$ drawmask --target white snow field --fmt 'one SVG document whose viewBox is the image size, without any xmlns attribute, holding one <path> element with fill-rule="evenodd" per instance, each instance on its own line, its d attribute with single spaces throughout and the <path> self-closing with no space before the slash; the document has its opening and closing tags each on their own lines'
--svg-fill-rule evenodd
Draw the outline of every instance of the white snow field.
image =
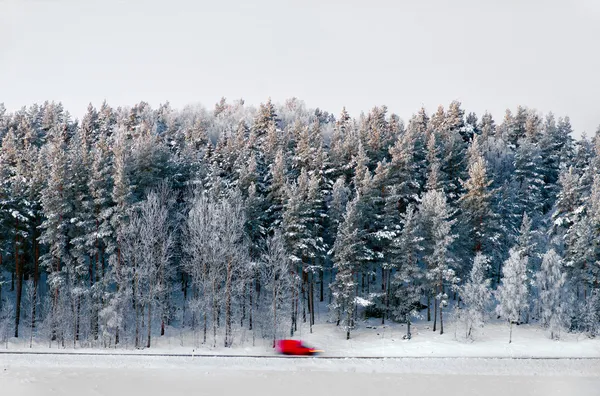
<svg viewBox="0 0 600 396">
<path fill-rule="evenodd" d="M 383 325 L 376 318 L 361 323 L 352 333 L 350 340 L 346 340 L 343 330 L 330 323 L 322 323 L 314 325 L 312 334 L 304 323 L 294 337 L 325 351 L 322 356 L 327 357 L 517 357 L 536 357 L 600 358 L 600 339 L 591 339 L 583 334 L 562 333 L 560 341 L 549 339 L 547 332 L 537 324 L 513 326 L 513 343 L 508 343 L 509 327 L 503 322 L 488 323 L 483 329 L 477 329 L 474 341 L 467 341 L 459 328 L 449 321 L 445 326 L 446 333 L 442 335 L 432 331 L 432 322 L 418 322 L 412 326 L 413 339 L 403 340 L 407 328 L 403 325 L 395 323 Z M 166 354 L 259 356 L 273 356 L 272 340 L 260 338 L 257 334 L 253 347 L 251 332 L 241 333 L 236 331 L 233 348 L 224 348 L 222 338 L 217 339 L 216 348 L 212 348 L 213 340 L 210 334 L 205 345 L 201 344 L 201 334 L 196 337 L 188 331 L 182 334 L 178 329 L 168 328 L 165 337 L 154 337 L 152 348 L 138 350 L 129 345 L 122 345 L 117 349 L 79 347 L 75 348 L 67 342 L 64 348 L 58 348 L 54 342 L 50 349 L 48 343 L 38 342 L 29 349 L 29 339 L 11 339 L 8 345 L 0 344 L 0 360 L 3 352 L 75 353 Z M 282 332 L 279 337 L 287 337 Z"/>
<path fill-rule="evenodd" d="M 5 394 L 24 396 L 39 395 L 85 396 L 122 395 L 166 396 L 189 395 L 285 395 L 289 396 L 304 395 L 407 395 L 415 396 L 424 395 L 499 396 L 552 395 L 598 396 L 600 388 L 600 359 L 542 359 L 423 358 L 353 359 L 301 358 L 192 357 L 41 355 L 25 355 L 3 354 L 0 358 L 0 390 Z"/>
</svg>

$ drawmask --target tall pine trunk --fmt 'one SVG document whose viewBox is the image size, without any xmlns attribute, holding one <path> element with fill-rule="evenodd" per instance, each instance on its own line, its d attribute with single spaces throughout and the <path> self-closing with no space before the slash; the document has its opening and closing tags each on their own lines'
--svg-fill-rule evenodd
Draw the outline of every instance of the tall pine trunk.
<svg viewBox="0 0 600 396">
<path fill-rule="evenodd" d="M 325 284 L 324 276 L 324 272 L 323 268 L 321 268 L 319 269 L 320 287 L 320 302 L 323 302 L 324 300 L 324 282 Z M 322 264 L 325 265 L 325 263 Z"/>
<path fill-rule="evenodd" d="M 303 323 L 306 323 L 306 288 L 308 281 L 307 279 L 308 275 L 303 269 L 301 269 L 302 273 L 302 283 L 301 287 L 302 297 L 302 317 Z"/>
<path fill-rule="evenodd" d="M 16 219 L 16 223 L 15 230 L 16 231 L 14 243 L 15 258 L 16 286 L 16 295 L 15 318 L 15 325 L 14 334 L 15 338 L 19 338 L 19 332 L 20 316 L 22 295 L 23 275 L 22 261 L 19 256 L 19 247 L 20 249 L 18 230 L 19 221 L 20 220 Z"/>
<path fill-rule="evenodd" d="M 232 273 L 232 261 L 233 260 L 229 259 L 227 265 L 226 283 L 226 287 L 225 294 L 226 292 L 225 305 L 225 327 L 226 325 L 225 334 L 225 347 L 230 347 L 232 344 L 232 322 L 231 318 L 232 314 L 231 309 L 232 291 L 231 293 Z"/>
<path fill-rule="evenodd" d="M 444 334 L 443 333 L 443 306 L 441 298 L 438 304 L 439 306 L 440 327 L 440 335 Z M 442 296 L 444 292 L 443 291 L 443 287 L 444 289 L 443 283 L 441 283 L 439 287 L 439 292 L 440 296 Z M 439 281 L 442 282 L 441 280 Z"/>
<path fill-rule="evenodd" d="M 438 303 L 438 299 L 436 298 L 434 298 L 434 316 L 433 331 L 435 332 L 437 328 L 437 319 Z"/>
<path fill-rule="evenodd" d="M 253 294 L 254 288 L 252 283 L 250 283 L 249 292 L 249 318 L 248 316 L 249 324 L 249 330 L 253 330 L 253 307 L 254 309 L 253 302 Z"/>
<path fill-rule="evenodd" d="M 427 320 L 428 322 L 431 321 L 431 294 L 428 290 L 427 295 Z"/>
<path fill-rule="evenodd" d="M 32 295 L 31 310 L 31 328 L 30 347 L 32 347 L 33 332 L 35 328 L 36 324 L 37 295 L 38 293 L 39 271 L 39 248 L 35 231 L 35 225 L 32 233 L 33 237 L 32 241 L 34 261 L 33 287 Z M 1 265 L 1 259 L 0 262 Z"/>
<path fill-rule="evenodd" d="M 314 322 L 315 315 L 314 314 L 314 274 L 312 273 L 310 274 L 309 291 L 309 304 L 310 322 L 309 324 L 310 328 L 310 333 L 312 334 Z"/>
<path fill-rule="evenodd" d="M 146 347 L 149 348 L 151 347 L 151 330 L 152 310 L 152 304 L 151 300 L 148 304 L 147 324 L 147 343 Z"/>
<path fill-rule="evenodd" d="M 272 298 L 273 302 L 272 301 L 273 321 L 273 343 L 272 347 L 275 348 L 276 344 L 277 319 L 277 287 L 276 274 L 274 274 L 273 277 L 273 294 Z"/>
<path fill-rule="evenodd" d="M 384 309 L 382 311 L 382 317 L 381 324 L 383 325 L 385 324 L 385 320 L 387 303 L 386 279 L 386 271 L 382 266 L 381 273 L 381 278 L 382 276 L 381 283 L 381 288 L 383 296 L 384 301 L 383 302 Z"/>
</svg>

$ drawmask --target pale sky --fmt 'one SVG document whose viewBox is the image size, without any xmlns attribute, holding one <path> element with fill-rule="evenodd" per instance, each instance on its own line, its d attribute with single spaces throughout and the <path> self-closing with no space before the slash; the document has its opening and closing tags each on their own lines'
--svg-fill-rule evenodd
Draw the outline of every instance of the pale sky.
<svg viewBox="0 0 600 396">
<path fill-rule="evenodd" d="M 0 0 L 0 100 L 10 110 L 45 100 L 61 101 L 76 116 L 81 116 L 90 101 L 98 107 L 105 98 L 112 106 L 131 105 L 143 100 L 155 106 L 168 99 L 175 108 L 199 102 L 210 108 L 223 96 L 256 105 L 270 97 L 277 103 L 295 95 L 311 107 L 319 107 L 338 115 L 343 105 L 354 115 L 383 103 L 406 120 L 423 105 L 431 112 L 457 98 L 467 111 L 474 111 L 480 116 L 488 109 L 500 122 L 506 108 L 514 109 L 519 103 L 543 112 L 552 111 L 558 116 L 569 115 L 578 135 L 584 130 L 592 136 L 600 122 L 598 99 L 600 92 L 600 0 L 418 0 L 358 1 L 212 0 Z"/>
</svg>

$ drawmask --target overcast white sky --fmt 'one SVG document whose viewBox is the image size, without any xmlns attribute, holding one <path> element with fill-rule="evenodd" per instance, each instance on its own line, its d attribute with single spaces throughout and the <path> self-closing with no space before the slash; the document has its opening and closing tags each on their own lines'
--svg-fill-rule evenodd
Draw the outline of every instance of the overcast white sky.
<svg viewBox="0 0 600 396">
<path fill-rule="evenodd" d="M 309 107 L 320 107 L 338 114 L 343 105 L 353 114 L 383 103 L 406 120 L 423 104 L 430 112 L 454 99 L 461 100 L 465 109 L 480 114 L 489 109 L 500 120 L 506 108 L 523 104 L 543 112 L 552 110 L 558 115 L 570 115 L 575 131 L 593 134 L 600 121 L 598 98 L 600 91 L 600 0 L 419 0 L 359 1 L 211 0 L 0 0 L 0 100 L 11 110 L 47 99 L 61 101 L 74 115 L 81 116 L 89 102 L 99 105 L 105 98 L 113 105 L 131 105 L 144 99 L 154 106 L 167 100 L 175 107 L 199 102 L 211 108 L 223 95 L 229 99 L 244 98 L 248 104 L 258 104 L 270 96 L 278 103 L 293 95 L 305 101 Z"/>
</svg>

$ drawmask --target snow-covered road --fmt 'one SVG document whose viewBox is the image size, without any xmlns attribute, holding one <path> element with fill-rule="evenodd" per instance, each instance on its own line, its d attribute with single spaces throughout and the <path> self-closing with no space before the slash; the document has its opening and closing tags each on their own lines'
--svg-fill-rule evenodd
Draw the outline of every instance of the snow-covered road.
<svg viewBox="0 0 600 396">
<path fill-rule="evenodd" d="M 376 395 L 462 395 L 511 396 L 534 395 L 598 395 L 600 387 L 600 360 L 534 360 L 460 359 L 395 359 L 373 360 L 281 359 L 196 357 L 192 358 L 123 356 L 2 355 L 0 357 L 0 388 L 2 394 L 23 395 L 63 395 L 67 396 L 106 395 L 174 396 L 179 395 L 284 395 L 288 396 L 305 395 Z"/>
</svg>

